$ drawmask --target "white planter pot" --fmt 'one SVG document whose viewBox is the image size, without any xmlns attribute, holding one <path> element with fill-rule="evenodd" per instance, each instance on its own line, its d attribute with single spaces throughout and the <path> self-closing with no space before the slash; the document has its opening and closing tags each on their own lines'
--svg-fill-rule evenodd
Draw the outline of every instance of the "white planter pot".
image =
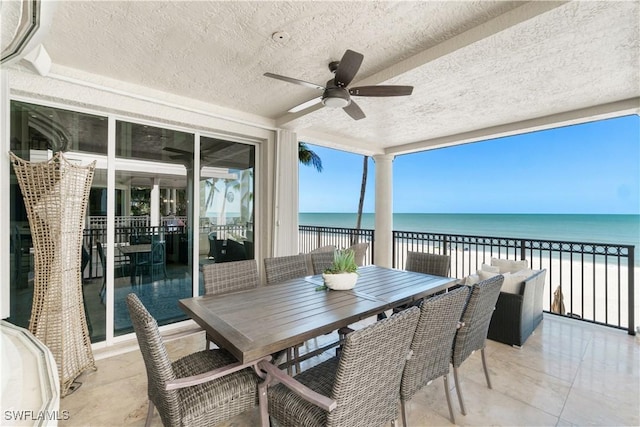
<svg viewBox="0 0 640 427">
<path fill-rule="evenodd" d="M 358 273 L 347 273 L 331 274 L 323 273 L 323 277 L 325 286 L 330 289 L 337 290 L 346 290 L 353 289 L 357 281 L 358 277 Z"/>
</svg>

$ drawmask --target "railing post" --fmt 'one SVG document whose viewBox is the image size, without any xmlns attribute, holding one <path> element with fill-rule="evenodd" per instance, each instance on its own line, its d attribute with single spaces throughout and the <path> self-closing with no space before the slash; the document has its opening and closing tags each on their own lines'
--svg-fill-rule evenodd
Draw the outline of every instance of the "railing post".
<svg viewBox="0 0 640 427">
<path fill-rule="evenodd" d="M 524 260 L 526 259 L 525 240 L 520 240 L 520 260 Z"/>
<path fill-rule="evenodd" d="M 634 279 L 635 261 L 634 246 L 630 246 L 628 253 L 628 285 L 629 289 L 628 290 L 628 334 L 631 335 L 636 335 L 634 322 L 635 324 L 635 291 L 634 287 L 635 287 Z"/>
<path fill-rule="evenodd" d="M 392 231 L 392 268 L 396 268 L 396 247 L 397 233 L 396 231 Z"/>
</svg>

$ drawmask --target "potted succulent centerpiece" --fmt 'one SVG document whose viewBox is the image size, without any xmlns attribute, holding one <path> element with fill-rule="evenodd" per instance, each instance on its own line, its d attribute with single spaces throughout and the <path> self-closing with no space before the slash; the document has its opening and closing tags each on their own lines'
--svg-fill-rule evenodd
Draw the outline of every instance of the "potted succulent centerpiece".
<svg viewBox="0 0 640 427">
<path fill-rule="evenodd" d="M 357 267 L 355 260 L 355 254 L 353 250 L 349 249 L 344 249 L 342 250 L 336 250 L 334 254 L 334 261 L 330 268 L 326 269 L 323 274 L 324 283 L 327 288 L 337 290 L 345 290 L 352 289 L 355 285 L 358 278 Z"/>
</svg>

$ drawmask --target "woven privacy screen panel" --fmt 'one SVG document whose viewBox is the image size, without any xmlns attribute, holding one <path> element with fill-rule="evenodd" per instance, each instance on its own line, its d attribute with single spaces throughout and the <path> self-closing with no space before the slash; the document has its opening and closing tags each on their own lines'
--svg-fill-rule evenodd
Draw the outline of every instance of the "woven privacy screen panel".
<svg viewBox="0 0 640 427">
<path fill-rule="evenodd" d="M 34 253 L 34 288 L 29 330 L 49 348 L 54 356 L 57 365 L 62 397 L 68 394 L 75 379 L 87 369 L 96 369 L 83 303 L 81 276 L 80 272 L 81 262 L 82 235 L 89 192 L 93 178 L 95 162 L 85 166 L 78 166 L 69 162 L 62 153 L 56 153 L 50 160 L 43 162 L 29 162 L 9 153 L 23 197 L 32 237 Z"/>
</svg>

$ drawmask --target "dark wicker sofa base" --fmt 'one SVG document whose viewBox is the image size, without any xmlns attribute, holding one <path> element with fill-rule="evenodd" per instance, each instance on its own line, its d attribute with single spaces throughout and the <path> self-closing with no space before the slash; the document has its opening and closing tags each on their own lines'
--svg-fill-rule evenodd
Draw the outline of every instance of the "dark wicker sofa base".
<svg viewBox="0 0 640 427">
<path fill-rule="evenodd" d="M 495 310 L 490 323 L 487 337 L 492 340 L 515 346 L 522 346 L 542 320 L 543 314 L 543 299 L 546 271 L 543 269 L 535 273 L 522 282 L 519 294 L 501 292 L 497 301 Z"/>
</svg>

